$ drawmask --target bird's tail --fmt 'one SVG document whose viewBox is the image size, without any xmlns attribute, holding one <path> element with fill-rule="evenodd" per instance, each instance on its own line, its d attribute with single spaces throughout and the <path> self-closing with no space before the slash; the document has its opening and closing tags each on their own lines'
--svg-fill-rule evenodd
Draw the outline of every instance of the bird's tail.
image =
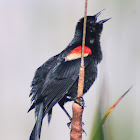
<svg viewBox="0 0 140 140">
<path fill-rule="evenodd" d="M 43 117 L 43 104 L 42 102 L 39 106 L 38 112 L 37 115 L 36 122 L 32 131 L 31 136 L 30 134 L 30 139 L 28 140 L 40 140 L 41 129 L 42 125 Z"/>
</svg>

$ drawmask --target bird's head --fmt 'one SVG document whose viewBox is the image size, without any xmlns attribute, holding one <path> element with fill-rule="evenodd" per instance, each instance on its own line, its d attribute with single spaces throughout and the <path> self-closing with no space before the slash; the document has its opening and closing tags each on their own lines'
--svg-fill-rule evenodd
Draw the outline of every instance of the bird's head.
<svg viewBox="0 0 140 140">
<path fill-rule="evenodd" d="M 110 19 L 110 18 L 102 20 L 97 22 L 97 17 L 101 14 L 103 10 L 99 12 L 93 16 L 87 16 L 86 29 L 86 36 L 89 36 L 87 35 L 95 37 L 99 35 L 99 37 L 102 31 L 103 25 L 103 23 L 104 23 Z M 83 34 L 83 30 L 84 18 L 81 18 L 77 24 L 76 29 L 76 34 Z"/>
</svg>

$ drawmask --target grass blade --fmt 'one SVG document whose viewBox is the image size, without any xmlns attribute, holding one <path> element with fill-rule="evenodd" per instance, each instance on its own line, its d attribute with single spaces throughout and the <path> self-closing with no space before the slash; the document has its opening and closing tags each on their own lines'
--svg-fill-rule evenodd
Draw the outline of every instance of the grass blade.
<svg viewBox="0 0 140 140">
<path fill-rule="evenodd" d="M 91 140 L 96 140 L 97 135 L 98 135 L 100 130 L 101 130 L 102 125 L 104 124 L 106 120 L 115 108 L 124 96 L 131 90 L 132 86 L 119 98 L 116 102 L 115 102 L 105 114 L 101 121 L 101 122 L 97 128 L 94 135 L 92 136 Z"/>
</svg>

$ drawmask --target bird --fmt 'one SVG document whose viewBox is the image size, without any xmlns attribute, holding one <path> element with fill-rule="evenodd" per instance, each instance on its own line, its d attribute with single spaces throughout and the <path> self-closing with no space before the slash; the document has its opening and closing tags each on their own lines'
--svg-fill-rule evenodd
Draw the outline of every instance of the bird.
<svg viewBox="0 0 140 140">
<path fill-rule="evenodd" d="M 71 117 L 65 108 L 64 104 L 69 101 L 73 101 L 78 102 L 76 97 L 77 97 L 78 82 L 80 65 L 81 65 L 81 52 L 82 48 L 83 28 L 84 18 L 81 18 L 77 23 L 74 36 L 72 40 L 64 50 L 58 54 L 52 57 L 48 60 L 36 70 L 33 80 L 31 84 L 31 91 L 29 95 L 31 99 L 32 104 L 28 111 L 28 112 L 35 108 L 35 117 L 36 121 L 30 136 L 29 140 L 39 140 L 41 135 L 41 129 L 44 117 L 48 114 L 48 123 L 50 123 L 52 115 L 52 110 L 54 106 L 58 103 L 63 110 L 71 121 Z M 87 92 L 97 78 L 97 65 L 101 62 L 102 58 L 102 52 L 100 43 L 100 39 L 103 28 L 103 24 L 111 18 L 97 21 L 98 16 L 102 13 L 103 10 L 92 16 L 87 16 L 86 27 L 86 32 L 84 52 L 84 59 L 85 71 L 84 84 L 83 95 Z"/>
</svg>

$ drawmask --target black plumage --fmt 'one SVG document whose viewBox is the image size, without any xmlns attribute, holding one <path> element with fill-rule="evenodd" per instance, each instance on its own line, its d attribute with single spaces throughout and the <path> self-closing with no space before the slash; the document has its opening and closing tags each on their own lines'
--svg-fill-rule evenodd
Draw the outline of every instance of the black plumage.
<svg viewBox="0 0 140 140">
<path fill-rule="evenodd" d="M 82 45 L 83 24 L 84 18 L 81 18 L 77 24 L 74 38 L 73 39 L 69 45 L 59 54 L 51 58 L 47 61 L 41 66 L 37 69 L 31 85 L 32 89 L 31 90 L 30 96 L 32 96 L 31 100 L 33 103 L 28 112 L 34 108 L 35 108 L 35 110 L 36 122 L 30 137 L 30 140 L 39 140 L 40 138 L 42 122 L 45 115 L 48 114 L 48 122 L 50 122 L 52 114 L 52 109 L 55 104 L 58 103 L 68 116 L 71 120 L 71 118 L 67 111 L 65 110 L 64 105 L 65 102 L 70 101 L 76 99 L 77 95 L 78 77 L 80 66 L 81 60 L 79 56 L 80 56 L 81 52 L 80 47 L 78 47 Z M 91 86 L 95 80 L 97 76 L 97 67 L 98 63 L 102 60 L 102 53 L 100 45 L 100 36 L 102 31 L 103 25 L 103 23 L 110 19 L 108 19 L 102 20 L 98 22 L 97 21 L 97 17 L 102 13 L 100 12 L 93 16 L 87 16 L 86 38 L 85 45 L 86 46 L 84 54 L 85 71 L 84 92 L 85 94 L 87 91 Z"/>
</svg>

